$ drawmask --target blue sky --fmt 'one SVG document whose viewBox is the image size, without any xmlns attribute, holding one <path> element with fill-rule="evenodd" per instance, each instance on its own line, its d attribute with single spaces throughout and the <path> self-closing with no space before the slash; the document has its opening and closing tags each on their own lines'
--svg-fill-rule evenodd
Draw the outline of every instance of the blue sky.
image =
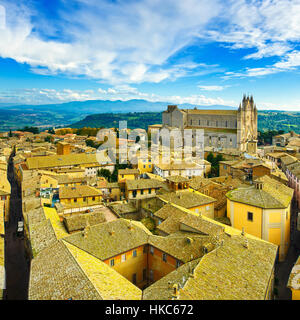
<svg viewBox="0 0 300 320">
<path fill-rule="evenodd" d="M 153 101 L 166 101 L 174 103 L 188 103 L 202 105 L 223 105 L 238 106 L 243 94 L 248 93 L 253 95 L 259 109 L 300 110 L 300 0 L 113 0 L 25 0 L 13 1 L 0 0 L 0 103 L 17 103 L 36 104 L 95 99 L 126 100 L 135 98 Z"/>
</svg>

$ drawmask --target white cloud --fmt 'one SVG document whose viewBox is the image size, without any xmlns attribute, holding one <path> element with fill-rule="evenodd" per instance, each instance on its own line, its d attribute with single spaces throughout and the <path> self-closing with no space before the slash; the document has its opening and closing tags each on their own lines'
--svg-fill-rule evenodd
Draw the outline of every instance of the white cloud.
<svg viewBox="0 0 300 320">
<path fill-rule="evenodd" d="M 112 2 L 105 0 L 74 0 L 70 2 L 62 2 L 67 8 L 58 10 L 59 19 L 47 20 L 34 10 L 34 2 L 21 0 L 16 4 L 8 0 L 0 0 L 5 10 L 5 28 L 0 28 L 0 57 L 11 58 L 20 63 L 28 63 L 33 72 L 45 75 L 61 73 L 73 76 L 81 75 L 114 85 L 147 82 L 159 83 L 165 80 L 174 80 L 186 76 L 198 76 L 220 71 L 219 66 L 189 61 L 183 63 L 169 62 L 172 56 L 190 44 L 197 38 L 206 41 L 216 41 L 233 49 L 253 49 L 253 52 L 244 56 L 245 60 L 279 56 L 279 62 L 265 67 L 246 68 L 238 72 L 227 72 L 225 78 L 236 76 L 260 76 L 293 69 L 299 67 L 297 45 L 300 40 L 300 0 L 226 0 L 163 0 L 120 1 Z"/>
<path fill-rule="evenodd" d="M 0 56 L 12 58 L 21 63 L 27 63 L 32 67 L 32 71 L 41 74 L 50 74 L 63 73 L 73 75 L 83 75 L 114 84 L 121 83 L 160 82 L 166 79 L 172 79 L 185 75 L 195 68 L 199 68 L 199 65 L 186 64 L 174 67 L 166 64 L 169 57 L 192 41 L 196 31 L 201 32 L 209 21 L 219 13 L 219 0 L 163 0 L 126 1 L 113 3 L 106 0 L 78 0 L 72 2 L 78 4 L 78 9 L 72 9 L 71 3 L 68 10 L 60 10 L 60 22 L 43 21 L 35 11 L 24 0 L 23 4 L 17 6 L 7 1 L 3 1 L 7 11 L 7 28 L 0 31 Z M 43 34 L 44 30 L 54 33 L 61 33 L 62 40 L 50 40 Z M 37 22 L 33 23 L 32 15 Z M 39 23 L 44 27 L 42 32 Z"/>
<path fill-rule="evenodd" d="M 260 68 L 246 68 L 246 70 L 241 72 L 226 72 L 224 78 L 227 79 L 238 77 L 258 77 L 276 73 L 281 72 L 294 70 L 298 67 L 300 66 L 300 51 L 295 50 L 285 55 L 281 60 L 277 62 L 272 65 Z"/>
<path fill-rule="evenodd" d="M 235 49 L 246 48 L 253 48 L 258 50 L 254 53 L 246 56 L 247 59 L 252 58 L 258 59 L 264 57 L 281 56 L 292 49 L 291 42 L 300 40 L 300 0 L 266 0 L 262 1 L 250 0 L 226 0 L 226 8 L 223 13 L 219 18 L 224 22 L 222 29 L 209 30 L 207 34 L 210 38 L 220 42 L 224 42 L 230 44 L 231 48 Z"/>
<path fill-rule="evenodd" d="M 225 87 L 224 86 L 212 85 L 198 85 L 198 89 L 199 88 L 204 91 L 220 91 L 224 90 Z"/>
<path fill-rule="evenodd" d="M 197 105 L 207 105 L 205 106 L 214 105 L 236 105 L 235 101 L 227 101 L 219 97 L 215 98 L 206 97 L 205 95 L 196 95 L 184 96 L 176 95 L 166 96 L 148 93 L 139 91 L 137 88 L 125 85 L 120 85 L 118 86 L 112 87 L 105 90 L 101 88 L 95 91 L 93 90 L 82 90 L 84 91 L 65 89 L 61 90 L 49 89 L 36 89 L 12 90 L 4 92 L 0 92 L 0 99 L 7 103 L 10 102 L 15 102 L 31 104 L 64 103 L 63 102 L 75 101 L 98 100 L 120 100 L 124 101 L 132 99 L 144 99 L 153 102 L 166 102 L 180 104 L 187 103 Z"/>
</svg>

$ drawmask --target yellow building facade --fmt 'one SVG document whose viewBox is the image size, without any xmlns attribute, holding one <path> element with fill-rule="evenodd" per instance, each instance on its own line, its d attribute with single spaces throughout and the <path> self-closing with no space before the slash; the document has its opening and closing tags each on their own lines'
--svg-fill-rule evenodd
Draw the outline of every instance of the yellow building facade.
<svg viewBox="0 0 300 320">
<path fill-rule="evenodd" d="M 138 161 L 138 167 L 139 171 L 141 174 L 146 173 L 152 173 L 153 171 L 153 166 L 152 159 L 150 158 L 143 159 L 139 158 Z"/>
<path fill-rule="evenodd" d="M 139 173 L 139 170 L 137 169 L 120 169 L 118 172 L 118 183 L 124 183 L 128 180 L 134 180 L 138 177 Z"/>
<path fill-rule="evenodd" d="M 76 187 L 61 187 L 59 191 L 59 195 L 60 203 L 64 205 L 66 207 L 83 207 L 96 205 L 101 203 L 102 201 L 102 192 L 98 190 L 95 188 L 88 186 L 78 186 Z"/>
<path fill-rule="evenodd" d="M 288 251 L 290 243 L 290 230 L 291 202 L 293 194 L 293 190 L 283 185 L 279 188 L 278 182 L 268 177 L 264 177 L 258 180 L 255 185 L 248 188 L 241 188 L 231 191 L 226 194 L 227 200 L 227 216 L 230 220 L 233 227 L 272 243 L 278 245 L 278 256 L 280 261 L 284 260 Z"/>
</svg>

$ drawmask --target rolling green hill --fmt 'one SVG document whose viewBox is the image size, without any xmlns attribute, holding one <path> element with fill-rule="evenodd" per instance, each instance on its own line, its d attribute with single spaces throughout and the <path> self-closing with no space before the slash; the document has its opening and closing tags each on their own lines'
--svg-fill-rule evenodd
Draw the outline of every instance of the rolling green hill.
<svg viewBox="0 0 300 320">
<path fill-rule="evenodd" d="M 156 124 L 160 124 L 162 121 L 162 112 L 137 112 L 135 113 L 109 113 L 90 115 L 82 120 L 71 125 L 70 127 L 75 128 L 91 127 L 92 128 L 99 128 L 103 127 L 108 128 L 115 127 L 119 127 L 119 121 L 126 120 L 127 122 L 127 127 L 131 129 L 140 128 L 148 130 L 148 125 Z"/>
<path fill-rule="evenodd" d="M 149 125 L 162 123 L 162 116 L 161 112 L 135 112 L 133 113 L 107 113 L 90 115 L 79 121 L 71 125 L 72 128 L 94 127 L 98 128 L 103 127 L 109 128 L 119 126 L 118 122 L 122 120 L 127 120 L 127 127 L 131 129 L 140 128 L 147 129 Z M 277 131 L 281 130 L 288 132 L 292 130 L 300 134 L 300 112 L 269 111 L 258 111 L 258 131 L 265 131 L 273 130 Z"/>
</svg>

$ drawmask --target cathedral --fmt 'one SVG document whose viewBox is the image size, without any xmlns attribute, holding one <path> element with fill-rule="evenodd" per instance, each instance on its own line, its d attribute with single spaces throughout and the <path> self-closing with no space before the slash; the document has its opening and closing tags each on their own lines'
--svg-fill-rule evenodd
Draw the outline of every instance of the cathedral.
<svg viewBox="0 0 300 320">
<path fill-rule="evenodd" d="M 162 117 L 162 127 L 169 128 L 190 129 L 204 129 L 204 143 L 205 147 L 226 148 L 233 148 L 243 152 L 256 153 L 257 143 L 257 109 L 252 96 L 250 97 L 244 95 L 242 102 L 237 110 L 203 110 L 195 108 L 193 109 L 180 109 L 175 105 L 169 105 L 166 111 L 163 112 Z"/>
</svg>

